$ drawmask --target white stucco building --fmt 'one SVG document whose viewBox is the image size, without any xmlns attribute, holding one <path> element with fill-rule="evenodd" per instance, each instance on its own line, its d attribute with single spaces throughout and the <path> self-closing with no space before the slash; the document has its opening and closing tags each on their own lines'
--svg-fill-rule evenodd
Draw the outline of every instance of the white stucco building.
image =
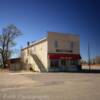
<svg viewBox="0 0 100 100">
<path fill-rule="evenodd" d="M 68 34 L 53 32 L 48 32 L 47 37 L 45 37 L 42 39 L 38 41 L 36 41 L 32 43 L 28 43 L 28 45 L 27 47 L 22 49 L 21 52 L 21 56 L 23 64 L 23 67 L 26 69 L 31 69 L 35 71 L 43 72 L 54 71 L 76 71 L 81 69 L 80 60 L 81 59 L 80 54 L 80 37 L 78 35 Z"/>
</svg>

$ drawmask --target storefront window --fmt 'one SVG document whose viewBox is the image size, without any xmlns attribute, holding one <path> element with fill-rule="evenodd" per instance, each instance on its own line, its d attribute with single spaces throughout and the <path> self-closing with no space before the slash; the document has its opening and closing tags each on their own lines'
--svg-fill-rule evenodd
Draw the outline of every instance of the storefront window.
<svg viewBox="0 0 100 100">
<path fill-rule="evenodd" d="M 73 65 L 78 65 L 78 61 L 76 60 L 70 60 L 70 64 Z"/>
<path fill-rule="evenodd" d="M 65 59 L 61 59 L 61 64 L 62 66 L 66 66 L 66 60 Z"/>
<path fill-rule="evenodd" d="M 59 60 L 55 59 L 51 59 L 53 60 L 50 60 L 50 67 L 59 67 Z"/>
<path fill-rule="evenodd" d="M 70 65 L 70 60 L 66 60 L 66 65 Z"/>
</svg>

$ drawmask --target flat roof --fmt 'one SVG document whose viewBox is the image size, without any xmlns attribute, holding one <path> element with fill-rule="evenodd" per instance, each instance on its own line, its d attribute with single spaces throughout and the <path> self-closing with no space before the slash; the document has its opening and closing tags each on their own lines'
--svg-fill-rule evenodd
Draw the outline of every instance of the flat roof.
<svg viewBox="0 0 100 100">
<path fill-rule="evenodd" d="M 64 35 L 75 36 L 79 36 L 79 34 L 75 34 L 70 32 L 66 33 L 67 32 L 52 32 L 48 31 L 47 33 L 56 34 Z"/>
</svg>

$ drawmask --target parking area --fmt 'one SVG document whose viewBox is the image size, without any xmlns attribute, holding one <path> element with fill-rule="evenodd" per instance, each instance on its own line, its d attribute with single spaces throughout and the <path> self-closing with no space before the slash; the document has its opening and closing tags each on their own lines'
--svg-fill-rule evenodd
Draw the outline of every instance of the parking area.
<svg viewBox="0 0 100 100">
<path fill-rule="evenodd" d="M 99 100 L 100 98 L 100 75 L 99 73 L 95 74 L 97 73 L 24 73 L 17 73 L 1 72 L 0 75 L 0 100 Z"/>
</svg>

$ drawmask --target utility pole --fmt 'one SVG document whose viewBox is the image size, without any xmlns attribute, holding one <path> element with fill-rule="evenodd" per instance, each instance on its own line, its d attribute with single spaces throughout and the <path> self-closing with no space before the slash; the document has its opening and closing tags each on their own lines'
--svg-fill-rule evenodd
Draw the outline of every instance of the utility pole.
<svg viewBox="0 0 100 100">
<path fill-rule="evenodd" d="M 88 41 L 88 59 L 89 71 L 91 70 L 91 66 L 90 59 L 90 46 Z"/>
</svg>

